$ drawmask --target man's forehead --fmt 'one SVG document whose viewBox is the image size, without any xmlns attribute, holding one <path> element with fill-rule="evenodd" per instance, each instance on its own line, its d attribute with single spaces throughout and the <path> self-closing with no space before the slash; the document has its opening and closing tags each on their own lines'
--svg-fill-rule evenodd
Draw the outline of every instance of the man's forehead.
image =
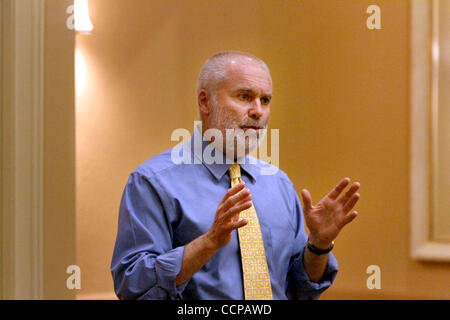
<svg viewBox="0 0 450 320">
<path fill-rule="evenodd" d="M 251 89 L 258 91 L 262 90 L 263 91 L 270 94 L 272 90 L 272 80 L 269 71 L 260 63 L 251 58 L 245 57 L 231 58 L 227 66 L 226 79 L 225 81 L 228 86 L 232 86 L 235 90 L 241 87 Z"/>
</svg>

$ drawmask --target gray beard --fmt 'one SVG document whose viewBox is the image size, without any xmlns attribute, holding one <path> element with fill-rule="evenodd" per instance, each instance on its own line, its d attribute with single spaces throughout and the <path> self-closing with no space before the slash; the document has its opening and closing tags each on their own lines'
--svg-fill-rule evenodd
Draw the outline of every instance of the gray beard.
<svg viewBox="0 0 450 320">
<path fill-rule="evenodd" d="M 247 123 L 237 123 L 229 114 L 220 111 L 214 97 L 213 99 L 213 104 L 211 113 L 208 122 L 208 128 L 214 128 L 219 130 L 222 134 L 222 139 L 215 139 L 212 143 L 215 148 L 224 154 L 230 159 L 237 160 L 252 152 L 260 146 L 264 139 L 266 134 L 266 126 L 257 133 L 252 130 L 248 130 L 246 134 L 241 127 Z"/>
</svg>

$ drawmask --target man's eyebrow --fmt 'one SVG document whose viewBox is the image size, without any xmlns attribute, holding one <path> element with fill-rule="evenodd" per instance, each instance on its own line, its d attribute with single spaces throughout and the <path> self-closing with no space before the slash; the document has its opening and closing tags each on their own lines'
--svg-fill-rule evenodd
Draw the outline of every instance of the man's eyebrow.
<svg viewBox="0 0 450 320">
<path fill-rule="evenodd" d="M 256 95 L 256 91 L 251 88 L 243 87 L 244 88 L 239 88 L 236 90 L 234 91 L 239 92 L 243 92 L 250 93 Z M 270 99 L 272 98 L 272 94 L 270 93 L 266 93 L 268 94 L 265 94 L 262 96 Z"/>
<path fill-rule="evenodd" d="M 243 88 L 239 88 L 234 91 L 239 92 L 245 92 L 256 93 L 255 90 L 254 90 L 250 88 L 242 87 Z"/>
</svg>

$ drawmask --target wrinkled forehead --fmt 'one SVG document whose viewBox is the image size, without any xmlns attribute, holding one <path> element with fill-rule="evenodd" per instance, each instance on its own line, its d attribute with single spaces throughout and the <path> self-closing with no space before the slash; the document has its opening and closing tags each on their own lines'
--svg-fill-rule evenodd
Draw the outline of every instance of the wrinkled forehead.
<svg viewBox="0 0 450 320">
<path fill-rule="evenodd" d="M 238 90 L 241 88 L 246 88 L 251 89 L 262 94 L 272 94 L 272 81 L 270 73 L 265 66 L 249 57 L 231 57 L 227 63 L 225 80 L 219 86 L 229 90 Z"/>
</svg>

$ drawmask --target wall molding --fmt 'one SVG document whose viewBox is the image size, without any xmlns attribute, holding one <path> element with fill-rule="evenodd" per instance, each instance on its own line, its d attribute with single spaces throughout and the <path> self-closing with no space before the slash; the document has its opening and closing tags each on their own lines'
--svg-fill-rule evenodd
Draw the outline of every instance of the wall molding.
<svg viewBox="0 0 450 320">
<path fill-rule="evenodd" d="M 2 214 L 2 299 L 43 299 L 43 149 L 44 75 L 43 70 L 44 62 L 44 0 L 2 0 L 2 20 L 2 62 L 3 81 L 1 85 L 2 123 L 2 158 L 1 162 L 2 170 L 1 206 Z"/>
<path fill-rule="evenodd" d="M 411 56 L 410 101 L 411 107 L 410 148 L 410 199 L 411 221 L 410 254 L 413 259 L 439 261 L 450 261 L 450 243 L 433 241 L 431 237 L 431 231 L 433 200 L 433 159 L 433 125 L 435 121 L 435 116 L 433 100 L 434 91 L 433 86 L 435 81 L 433 76 L 435 68 L 432 57 L 432 41 L 436 31 L 433 25 L 432 13 L 437 4 L 436 0 L 413 0 L 411 4 L 410 47 Z"/>
</svg>

